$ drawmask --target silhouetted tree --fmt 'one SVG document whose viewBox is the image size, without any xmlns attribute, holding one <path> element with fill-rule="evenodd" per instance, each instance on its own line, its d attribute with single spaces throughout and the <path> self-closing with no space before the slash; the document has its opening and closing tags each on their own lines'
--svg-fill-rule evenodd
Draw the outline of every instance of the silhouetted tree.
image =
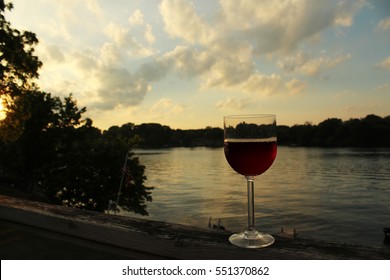
<svg viewBox="0 0 390 280">
<path fill-rule="evenodd" d="M 6 4 L 0 0 L 0 97 L 6 100 L 6 118 L 0 122 L 0 160 L 1 180 L 6 179 L 16 185 L 38 190 L 43 193 L 48 201 L 69 206 L 100 211 L 107 209 L 109 200 L 113 200 L 118 192 L 124 156 L 130 149 L 129 142 L 124 137 L 103 137 L 99 129 L 95 128 L 91 119 L 82 116 L 86 111 L 85 107 L 79 109 L 71 94 L 64 98 L 54 97 L 49 93 L 39 91 L 34 81 L 38 76 L 38 70 L 42 64 L 34 54 L 34 46 L 39 42 L 34 33 L 13 29 L 4 16 L 4 10 L 12 10 L 12 3 Z M 129 153 L 127 182 L 117 205 L 123 209 L 146 215 L 146 201 L 151 201 L 151 188 L 145 187 L 144 167 Z"/>
<path fill-rule="evenodd" d="M 343 124 L 342 120 L 340 119 L 334 118 L 330 118 L 318 124 L 317 129 L 317 137 L 320 142 L 321 140 L 321 146 L 331 147 L 332 146 L 337 146 L 342 143 L 341 142 L 340 136 Z"/>
<path fill-rule="evenodd" d="M 336 118 L 330 118 L 323 121 L 317 125 L 307 122 L 304 124 L 289 126 L 281 125 L 277 126 L 277 131 L 278 145 L 300 146 L 307 147 L 390 147 L 390 116 L 384 118 L 374 115 L 369 115 L 361 119 L 351 119 L 346 121 Z M 130 145 L 134 147 L 145 148 L 189 147 L 197 147 L 201 146 L 210 147 L 221 147 L 223 144 L 223 130 L 220 128 L 207 127 L 203 129 L 172 129 L 164 125 L 153 123 L 146 123 L 138 125 L 131 124 L 127 127 L 124 126 L 120 127 L 114 126 L 105 131 L 104 134 L 125 138 Z M 246 129 L 243 125 L 242 129 Z"/>
<path fill-rule="evenodd" d="M 155 123 L 151 123 L 147 124 L 142 124 L 134 127 L 134 133 L 138 135 L 142 141 L 142 146 L 144 147 L 151 148 L 168 147 L 171 140 L 172 132 L 170 127 Z"/>
<path fill-rule="evenodd" d="M 29 113 L 28 108 L 23 108 L 23 113 L 17 109 L 24 105 L 24 101 L 19 99 L 27 92 L 37 89 L 33 80 L 39 76 L 38 71 L 42 64 L 34 53 L 34 47 L 39 41 L 34 33 L 27 31 L 20 31 L 11 27 L 11 24 L 4 17 L 5 10 L 11 11 L 13 7 L 12 3 L 5 4 L 3 0 L 0 0 L 0 77 L 1 81 L 0 86 L 0 97 L 6 100 L 5 104 L 7 112 L 7 116 L 5 120 L 0 121 L 0 137 L 4 140 L 10 140 L 15 139 L 21 135 L 25 121 L 29 118 Z"/>
<path fill-rule="evenodd" d="M 91 140 L 91 136 L 100 134 L 95 128 L 83 126 L 72 131 L 71 137 L 68 137 L 58 151 L 56 159 L 50 163 L 44 166 L 40 182 L 41 186 L 49 195 L 52 202 L 74 207 L 99 211 L 105 211 L 108 207 L 109 201 L 116 201 L 122 174 L 120 169 L 123 165 L 125 156 L 129 150 L 128 144 L 120 138 L 106 137 L 101 136 Z M 131 179 L 128 183 L 123 185 L 119 202 L 119 206 L 124 210 L 131 211 L 144 215 L 148 214 L 146 210 L 146 201 L 151 201 L 152 199 L 150 190 L 153 188 L 143 186 L 146 179 L 144 175 L 144 166 L 140 165 L 139 161 L 130 154 L 127 163 L 128 168 L 131 175 Z"/>
</svg>

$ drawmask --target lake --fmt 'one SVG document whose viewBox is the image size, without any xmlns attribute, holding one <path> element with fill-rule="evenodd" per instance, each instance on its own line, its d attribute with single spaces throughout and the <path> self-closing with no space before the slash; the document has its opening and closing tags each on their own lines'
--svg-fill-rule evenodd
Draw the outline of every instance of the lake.
<svg viewBox="0 0 390 280">
<path fill-rule="evenodd" d="M 275 162 L 267 172 L 255 179 L 255 205 L 256 229 L 267 233 L 278 233 L 282 227 L 289 230 L 296 229 L 300 237 L 312 238 L 356 244 L 383 246 L 383 227 L 390 227 L 390 149 L 316 148 L 278 147 L 278 153 Z M 156 188 L 152 191 L 153 201 L 148 204 L 149 216 L 144 218 L 207 228 L 210 216 L 213 224 L 217 224 L 219 219 L 225 228 L 232 231 L 239 231 L 245 228 L 247 223 L 246 182 L 244 177 L 234 172 L 226 162 L 222 148 L 173 148 L 153 150 L 134 150 L 135 154 L 146 167 L 146 175 L 148 179 L 144 185 Z M 122 215 L 136 216 L 134 214 L 121 212 Z"/>
</svg>

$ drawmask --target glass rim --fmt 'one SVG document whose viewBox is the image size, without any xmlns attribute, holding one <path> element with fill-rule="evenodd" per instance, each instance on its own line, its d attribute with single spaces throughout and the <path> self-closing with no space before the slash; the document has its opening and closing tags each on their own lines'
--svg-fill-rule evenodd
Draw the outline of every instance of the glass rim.
<svg viewBox="0 0 390 280">
<path fill-rule="evenodd" d="M 243 114 L 241 115 L 239 114 L 235 115 L 227 115 L 223 117 L 224 119 L 227 118 L 257 118 L 272 117 L 276 118 L 276 114 Z"/>
</svg>

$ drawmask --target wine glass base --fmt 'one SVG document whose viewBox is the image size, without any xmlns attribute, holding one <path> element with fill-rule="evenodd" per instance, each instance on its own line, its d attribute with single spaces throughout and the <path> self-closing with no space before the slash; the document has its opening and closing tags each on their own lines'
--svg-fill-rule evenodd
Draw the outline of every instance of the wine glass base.
<svg viewBox="0 0 390 280">
<path fill-rule="evenodd" d="M 229 240 L 233 245 L 244 248 L 260 248 L 269 246 L 273 244 L 275 240 L 274 237 L 268 234 L 263 233 L 255 231 L 251 232 L 246 231 L 240 233 L 234 234 L 230 236 Z"/>
</svg>

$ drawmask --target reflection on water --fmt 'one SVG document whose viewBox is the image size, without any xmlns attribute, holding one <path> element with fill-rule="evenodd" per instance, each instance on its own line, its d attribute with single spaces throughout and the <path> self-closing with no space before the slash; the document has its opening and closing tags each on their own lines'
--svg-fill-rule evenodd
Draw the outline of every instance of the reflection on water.
<svg viewBox="0 0 390 280">
<path fill-rule="evenodd" d="M 256 229 L 273 233 L 279 232 L 282 227 L 291 229 L 296 228 L 300 236 L 351 243 L 356 243 L 379 246 L 383 245 L 382 227 L 390 227 L 390 149 L 341 149 L 299 148 L 279 147 L 277 157 L 272 167 L 265 173 L 257 178 L 255 184 Z M 222 149 L 198 148 L 176 148 L 155 150 L 138 150 L 134 151 L 146 167 L 147 185 L 155 187 L 153 194 L 153 202 L 148 205 L 149 219 L 206 227 L 210 216 L 215 224 L 220 218 L 226 228 L 233 231 L 240 230 L 246 227 L 247 218 L 246 201 L 246 183 L 244 178 L 232 170 L 225 160 Z"/>
</svg>

